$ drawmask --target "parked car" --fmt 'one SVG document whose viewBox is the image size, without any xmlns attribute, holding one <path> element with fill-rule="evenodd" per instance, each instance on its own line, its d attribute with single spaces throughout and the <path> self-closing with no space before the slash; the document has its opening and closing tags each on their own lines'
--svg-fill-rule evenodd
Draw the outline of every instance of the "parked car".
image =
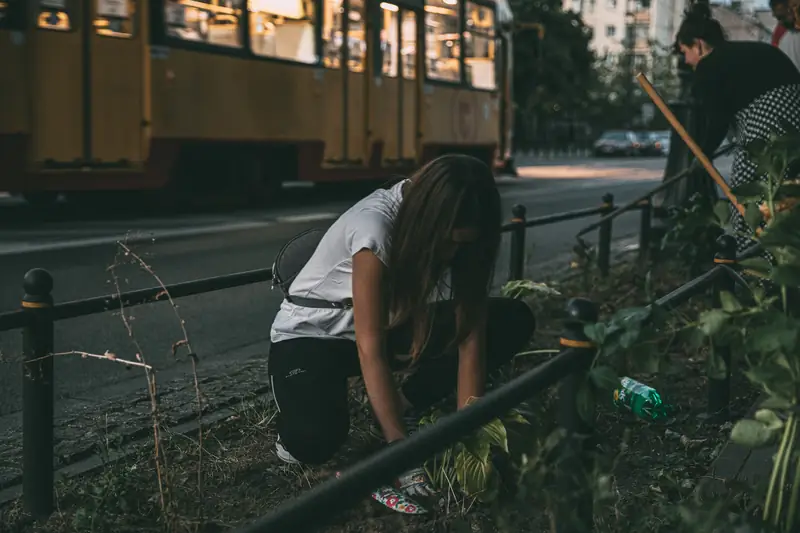
<svg viewBox="0 0 800 533">
<path fill-rule="evenodd" d="M 646 132 L 641 136 L 644 137 L 643 148 L 643 153 L 646 155 L 659 156 L 667 156 L 670 148 L 670 131 L 654 131 Z"/>
<path fill-rule="evenodd" d="M 643 144 L 635 132 L 628 130 L 610 130 L 603 133 L 600 137 L 594 144 L 594 153 L 596 157 L 609 156 L 636 156 L 642 154 Z"/>
</svg>

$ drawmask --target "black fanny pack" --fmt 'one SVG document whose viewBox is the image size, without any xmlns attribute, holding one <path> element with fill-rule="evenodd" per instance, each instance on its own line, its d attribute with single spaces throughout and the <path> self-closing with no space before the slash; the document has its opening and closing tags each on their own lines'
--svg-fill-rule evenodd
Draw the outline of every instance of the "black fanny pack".
<svg viewBox="0 0 800 533">
<path fill-rule="evenodd" d="M 285 300 L 295 305 L 312 308 L 331 309 L 352 309 L 352 298 L 337 302 L 301 297 L 289 294 L 291 285 L 304 266 L 308 263 L 326 232 L 323 228 L 312 228 L 293 237 L 279 250 L 272 267 L 272 288 L 279 287 L 284 294 Z"/>
</svg>

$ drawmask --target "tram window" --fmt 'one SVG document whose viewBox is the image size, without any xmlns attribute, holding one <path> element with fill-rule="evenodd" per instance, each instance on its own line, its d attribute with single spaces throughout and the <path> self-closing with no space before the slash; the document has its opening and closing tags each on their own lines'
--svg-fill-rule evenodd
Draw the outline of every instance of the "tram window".
<svg viewBox="0 0 800 533">
<path fill-rule="evenodd" d="M 133 36 L 134 32 L 134 16 L 136 9 L 136 0 L 97 0 L 96 7 L 96 16 L 94 22 L 95 29 L 98 34 L 109 37 L 124 38 L 129 38 Z"/>
<path fill-rule="evenodd" d="M 72 29 L 70 13 L 67 8 L 67 0 L 40 0 L 39 5 L 39 11 L 37 19 L 37 26 L 41 29 L 59 31 L 68 31 Z"/>
<path fill-rule="evenodd" d="M 322 37 L 323 41 L 323 65 L 329 68 L 339 68 L 341 63 L 342 29 L 342 20 L 344 9 L 341 0 L 324 0 Z"/>
<path fill-rule="evenodd" d="M 350 0 L 349 4 L 348 19 L 349 26 L 348 30 L 349 70 L 353 72 L 363 72 L 366 64 L 366 35 L 365 4 L 364 0 Z"/>
<path fill-rule="evenodd" d="M 314 0 L 248 0 L 248 8 L 250 12 L 250 31 L 251 45 L 253 53 L 260 56 L 279 58 L 310 64 L 318 63 L 318 56 L 316 52 Z"/>
<path fill-rule="evenodd" d="M 454 82 L 460 82 L 460 32 L 458 0 L 427 0 L 425 8 L 426 62 L 427 76 L 432 79 Z"/>
<path fill-rule="evenodd" d="M 401 38 L 401 60 L 403 77 L 406 79 L 414 79 L 416 76 L 416 64 L 417 48 L 416 46 L 417 36 L 416 13 L 408 11 L 403 11 L 402 15 Z"/>
<path fill-rule="evenodd" d="M 494 13 L 491 8 L 479 5 L 468 1 L 465 19 L 466 24 L 465 39 L 465 59 L 466 77 L 469 84 L 475 88 L 492 90 L 496 88 L 495 42 Z"/>
<path fill-rule="evenodd" d="M 26 10 L 26 0 L 0 0 L 0 30 L 5 29 L 21 30 L 25 28 Z"/>
<path fill-rule="evenodd" d="M 165 0 L 165 18 L 167 35 L 189 41 L 197 42 L 226 47 L 243 47 L 241 22 L 242 14 L 242 0 Z"/>
<path fill-rule="evenodd" d="M 399 9 L 397 5 L 385 2 L 380 4 L 382 18 L 381 41 L 381 45 L 383 60 L 382 72 L 385 77 L 397 77 L 398 69 L 398 49 L 400 40 L 398 34 L 398 19 Z"/>
</svg>

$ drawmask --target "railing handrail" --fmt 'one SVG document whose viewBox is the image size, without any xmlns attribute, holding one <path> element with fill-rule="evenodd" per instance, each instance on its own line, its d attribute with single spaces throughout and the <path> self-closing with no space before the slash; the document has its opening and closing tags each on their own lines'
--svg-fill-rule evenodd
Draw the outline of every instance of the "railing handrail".
<svg viewBox="0 0 800 533">
<path fill-rule="evenodd" d="M 432 426 L 421 428 L 417 433 L 366 458 L 342 473 L 341 477 L 329 480 L 286 502 L 266 516 L 237 530 L 236 533 L 250 533 L 285 532 L 297 530 L 306 531 L 324 525 L 324 521 L 361 500 L 369 493 L 403 472 L 423 462 L 432 455 L 454 443 L 461 437 L 474 431 L 543 390 L 553 385 L 575 370 L 588 352 L 574 349 L 568 349 L 552 359 L 530 370 L 499 388 L 491 391 L 471 405 L 442 419 Z"/>
<path fill-rule="evenodd" d="M 133 290 L 118 294 L 111 294 L 59 303 L 52 306 L 52 320 L 55 321 L 91 315 L 140 305 L 167 301 L 170 297 L 174 299 L 268 281 L 272 279 L 270 267 L 175 283 L 164 287 L 158 286 Z M 0 313 L 0 332 L 22 328 L 27 324 L 29 313 L 23 310 Z"/>
</svg>

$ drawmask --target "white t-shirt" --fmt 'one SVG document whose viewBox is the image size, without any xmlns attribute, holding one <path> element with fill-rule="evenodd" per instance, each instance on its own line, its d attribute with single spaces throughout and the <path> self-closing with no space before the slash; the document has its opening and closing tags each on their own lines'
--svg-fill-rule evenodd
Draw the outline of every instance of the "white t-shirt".
<svg viewBox="0 0 800 533">
<path fill-rule="evenodd" d="M 391 231 L 402 197 L 402 186 L 409 180 L 403 180 L 390 188 L 377 190 L 361 200 L 340 216 L 324 235 L 311 258 L 294 280 L 289 293 L 296 296 L 338 302 L 352 297 L 352 256 L 364 248 L 371 250 L 387 267 L 391 241 Z M 355 340 L 354 322 L 352 309 L 323 309 L 298 306 L 283 300 L 271 327 L 271 339 L 273 343 L 293 338 L 304 337 L 343 338 Z M 449 298 L 449 270 L 433 295 L 433 300 Z"/>
<path fill-rule="evenodd" d="M 779 49 L 783 51 L 792 61 L 798 70 L 800 70 L 800 31 L 794 30 L 789 30 L 784 34 L 779 43 Z"/>
</svg>

